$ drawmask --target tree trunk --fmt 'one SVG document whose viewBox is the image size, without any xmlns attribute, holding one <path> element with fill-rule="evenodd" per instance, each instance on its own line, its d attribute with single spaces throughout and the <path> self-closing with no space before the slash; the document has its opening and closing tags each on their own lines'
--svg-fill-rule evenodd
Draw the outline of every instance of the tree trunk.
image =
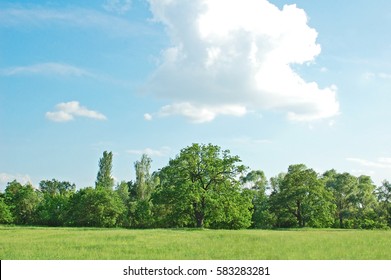
<svg viewBox="0 0 391 280">
<path fill-rule="evenodd" d="M 200 214 L 196 216 L 197 222 L 197 227 L 199 228 L 203 228 L 204 224 L 204 215 L 200 213 L 198 213 Z"/>
<path fill-rule="evenodd" d="M 193 203 L 194 213 L 196 220 L 196 224 L 198 228 L 202 228 L 204 225 L 204 212 L 202 208 L 200 210 L 198 203 Z"/>
<path fill-rule="evenodd" d="M 340 228 L 343 228 L 343 220 L 342 213 L 339 213 L 339 220 Z"/>
<path fill-rule="evenodd" d="M 300 201 L 297 201 L 297 218 L 299 226 L 299 227 L 303 227 L 303 224 L 301 210 L 301 205 Z"/>
</svg>

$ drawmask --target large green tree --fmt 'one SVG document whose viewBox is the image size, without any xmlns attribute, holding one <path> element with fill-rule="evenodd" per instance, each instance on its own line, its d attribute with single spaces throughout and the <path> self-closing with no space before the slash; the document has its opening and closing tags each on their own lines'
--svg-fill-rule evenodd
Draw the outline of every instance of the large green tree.
<svg viewBox="0 0 391 280">
<path fill-rule="evenodd" d="M 38 206 L 36 215 L 37 221 L 40 225 L 57 226 L 61 226 L 65 224 L 67 219 L 68 210 L 69 202 L 71 195 L 75 192 L 76 186 L 66 181 L 59 181 L 55 179 L 50 180 L 42 180 L 39 185 L 43 198 Z"/>
<path fill-rule="evenodd" d="M 22 224 L 26 225 L 29 224 L 34 224 L 36 221 L 36 215 L 35 217 L 37 207 L 40 201 L 40 198 L 37 192 L 34 188 L 30 183 L 23 185 L 15 180 L 8 183 L 6 187 L 4 196 L 6 205 L 8 205 L 13 217 L 16 224 Z"/>
<path fill-rule="evenodd" d="M 334 206 L 331 193 L 327 190 L 319 179 L 317 173 L 312 169 L 307 168 L 304 164 L 290 165 L 288 171 L 279 186 L 278 192 L 274 194 L 274 204 L 278 210 L 276 215 L 284 213 L 295 217 L 297 226 L 302 227 L 327 227 L 331 225 L 333 221 Z"/>
<path fill-rule="evenodd" d="M 76 226 L 97 227 L 114 227 L 119 225 L 121 217 L 126 209 L 121 199 L 117 193 L 111 190 L 101 189 L 95 189 L 88 187 L 80 190 L 72 196 L 70 203 L 70 214 L 69 219 L 70 225 Z"/>
<path fill-rule="evenodd" d="M 112 152 L 103 151 L 103 156 L 99 161 L 99 170 L 97 174 L 97 178 L 96 180 L 95 187 L 98 189 L 113 190 L 114 184 L 114 180 L 112 176 L 112 164 L 113 156 Z"/>
<path fill-rule="evenodd" d="M 175 158 L 170 160 L 168 166 L 162 168 L 159 174 L 160 181 L 153 200 L 160 206 L 159 213 L 166 216 L 166 226 L 182 226 L 238 228 L 250 226 L 251 221 L 251 197 L 242 194 L 238 179 L 240 174 L 245 170 L 244 166 L 239 164 L 241 161 L 239 157 L 230 155 L 230 151 L 226 150 L 221 150 L 220 146 L 194 144 L 181 150 L 180 154 Z"/>
</svg>

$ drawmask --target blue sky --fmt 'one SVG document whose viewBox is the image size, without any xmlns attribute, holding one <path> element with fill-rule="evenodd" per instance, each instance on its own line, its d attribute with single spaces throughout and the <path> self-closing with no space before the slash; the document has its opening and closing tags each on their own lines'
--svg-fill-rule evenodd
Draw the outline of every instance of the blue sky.
<svg viewBox="0 0 391 280">
<path fill-rule="evenodd" d="M 387 0 L 370 1 L 252 0 L 213 1 L 153 0 L 104 0 L 100 1 L 0 1 L 0 189 L 13 179 L 37 185 L 40 180 L 54 178 L 76 183 L 79 188 L 94 185 L 100 157 L 105 149 L 114 153 L 113 174 L 118 181 L 134 179 L 133 163 L 145 152 L 152 157 L 154 171 L 163 166 L 183 148 L 196 142 L 216 144 L 240 156 L 244 164 L 253 169 L 262 169 L 269 178 L 285 170 L 290 164 L 303 163 L 321 173 L 332 168 L 357 175 L 370 175 L 376 184 L 391 177 L 391 134 L 390 130 L 391 106 L 391 2 Z"/>
</svg>

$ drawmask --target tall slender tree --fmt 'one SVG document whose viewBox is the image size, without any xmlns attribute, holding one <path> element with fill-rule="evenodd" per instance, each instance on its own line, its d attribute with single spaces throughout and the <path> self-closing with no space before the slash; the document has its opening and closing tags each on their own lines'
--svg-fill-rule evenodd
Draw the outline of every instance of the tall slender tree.
<svg viewBox="0 0 391 280">
<path fill-rule="evenodd" d="M 97 179 L 95 185 L 96 189 L 113 190 L 114 182 L 114 180 L 111 174 L 112 170 L 112 162 L 113 156 L 112 152 L 103 151 L 103 156 L 99 161 L 99 170 L 97 175 Z"/>
<path fill-rule="evenodd" d="M 150 197 L 152 190 L 152 183 L 150 171 L 151 164 L 152 160 L 147 154 L 143 154 L 140 161 L 136 161 L 134 164 L 136 175 L 136 180 L 135 184 L 136 190 L 136 194 L 138 199 L 147 199 Z"/>
</svg>

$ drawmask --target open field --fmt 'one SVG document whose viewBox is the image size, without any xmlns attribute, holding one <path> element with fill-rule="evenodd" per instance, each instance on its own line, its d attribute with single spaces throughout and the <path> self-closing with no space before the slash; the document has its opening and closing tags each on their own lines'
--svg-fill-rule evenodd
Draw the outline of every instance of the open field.
<svg viewBox="0 0 391 280">
<path fill-rule="evenodd" d="M 358 259 L 369 260 L 391 260 L 391 231 L 335 230 L 240 230 L 236 231 L 220 230 L 159 229 L 149 230 L 78 228 L 5 227 L 0 225 L 0 260 L 15 259 L 31 259 L 50 260 L 54 259 L 69 260 L 85 259 L 92 260 L 104 259 L 120 260 L 143 259 L 148 260 L 171 259 L 197 259 L 201 260 L 210 259 L 255 259 L 278 260 L 334 260 L 345 259 L 354 260 Z"/>
</svg>

